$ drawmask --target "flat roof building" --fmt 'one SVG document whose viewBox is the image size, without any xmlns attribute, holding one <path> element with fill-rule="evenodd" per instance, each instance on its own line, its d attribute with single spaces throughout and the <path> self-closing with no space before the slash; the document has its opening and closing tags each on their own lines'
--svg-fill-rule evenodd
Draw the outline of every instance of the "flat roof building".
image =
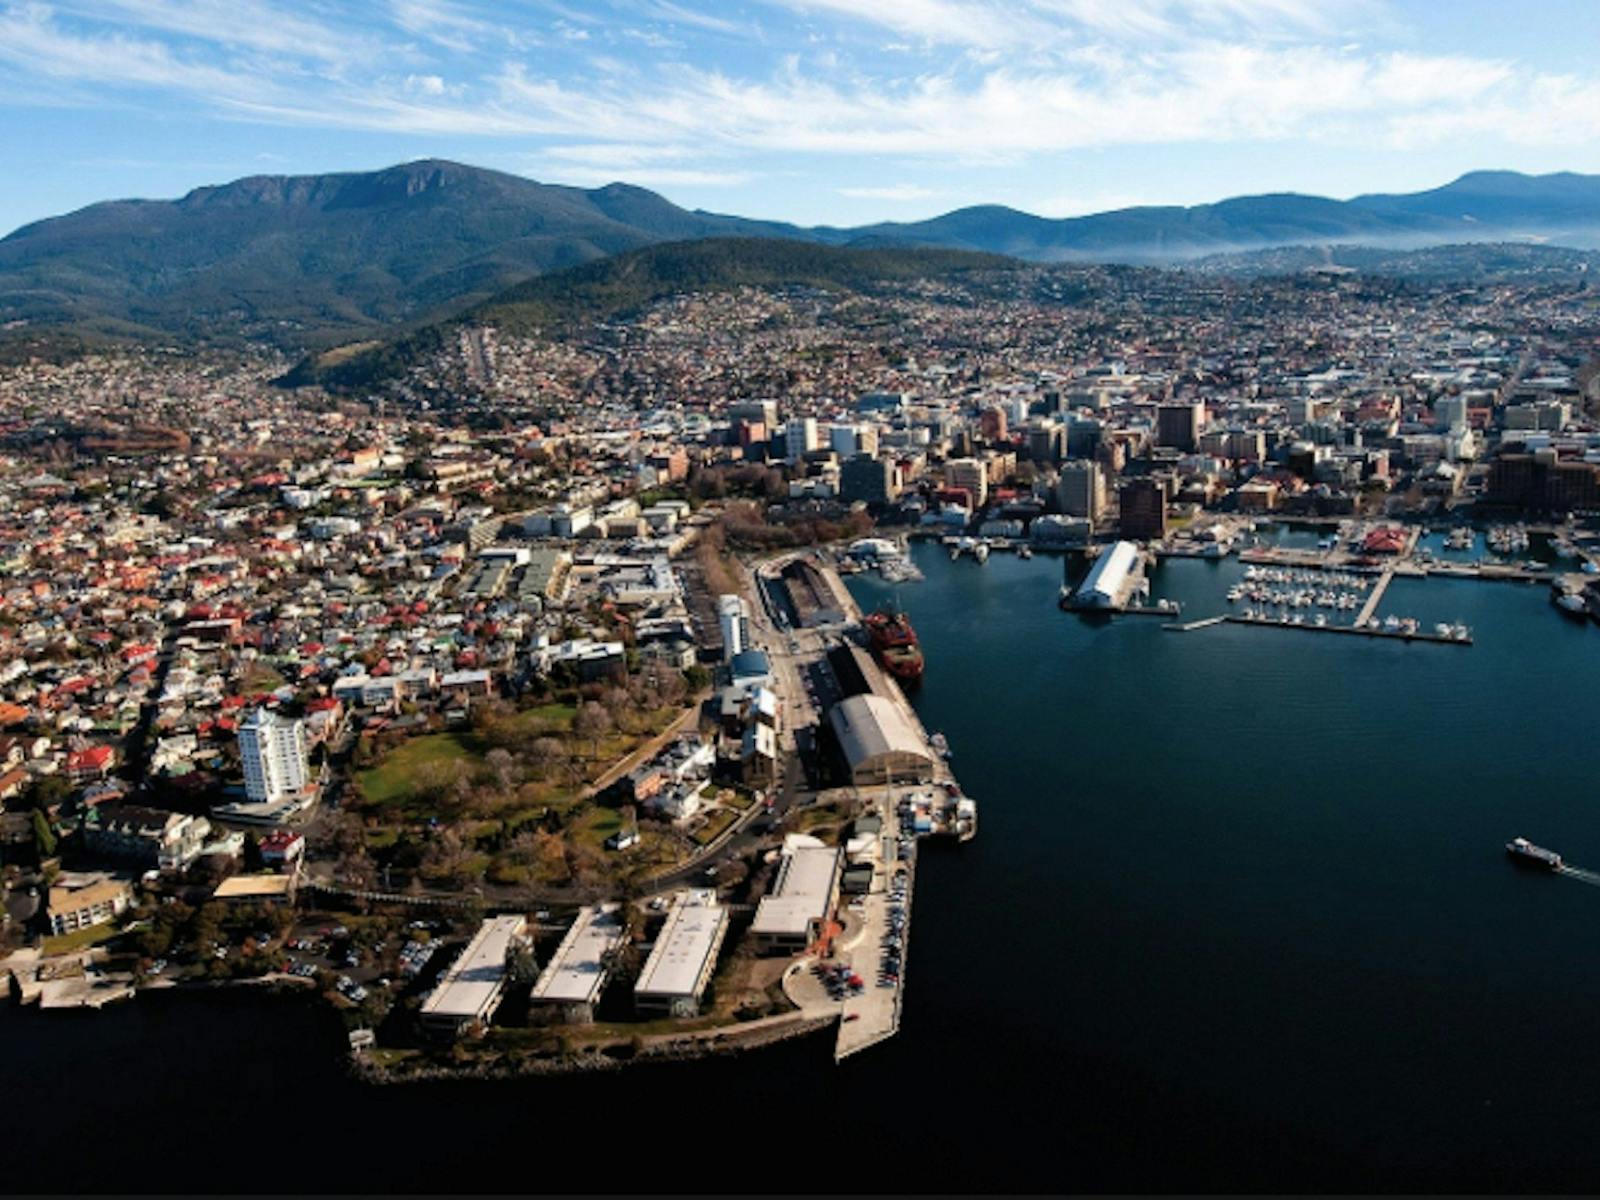
<svg viewBox="0 0 1600 1200">
<path fill-rule="evenodd" d="M 675 1017 L 698 1016 L 700 1003 L 712 977 L 728 925 L 729 913 L 718 901 L 714 889 L 693 889 L 678 893 L 634 988 L 635 1006 L 641 1013 L 653 1012 Z"/>
<path fill-rule="evenodd" d="M 530 999 L 532 1003 L 560 1005 L 566 1020 L 576 1022 L 592 1021 L 594 1009 L 609 977 L 611 953 L 620 945 L 625 931 L 620 915 L 620 904 L 608 902 L 582 908 L 534 986 Z"/>
<path fill-rule="evenodd" d="M 809 835 L 791 834 L 785 840 L 778 872 L 771 893 L 760 900 L 750 932 L 755 944 L 764 950 L 796 952 L 803 950 L 819 936 L 831 913 L 837 894 L 840 866 L 840 851 Z"/>
<path fill-rule="evenodd" d="M 936 761 L 924 738 L 914 730 L 901 710 L 895 703 L 879 695 L 868 693 L 843 699 L 830 711 L 829 719 L 851 774 L 852 783 L 857 786 L 903 782 L 928 782 L 933 779 Z"/>
<path fill-rule="evenodd" d="M 514 951 L 520 949 L 526 938 L 526 920 L 520 915 L 506 915 L 485 920 L 459 957 L 442 975 L 420 1009 L 420 1019 L 425 1031 L 457 1037 L 473 1022 L 488 1026 L 501 1001 L 509 970 L 508 962 Z"/>
</svg>

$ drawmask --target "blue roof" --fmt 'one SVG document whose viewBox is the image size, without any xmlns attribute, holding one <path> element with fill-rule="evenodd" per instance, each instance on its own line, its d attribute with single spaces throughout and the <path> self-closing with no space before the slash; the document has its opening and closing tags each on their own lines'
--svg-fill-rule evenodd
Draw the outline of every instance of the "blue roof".
<svg viewBox="0 0 1600 1200">
<path fill-rule="evenodd" d="M 735 655 L 731 661 L 732 674 L 736 678 L 765 676 L 771 673 L 769 658 L 763 651 L 751 649 L 743 651 Z"/>
</svg>

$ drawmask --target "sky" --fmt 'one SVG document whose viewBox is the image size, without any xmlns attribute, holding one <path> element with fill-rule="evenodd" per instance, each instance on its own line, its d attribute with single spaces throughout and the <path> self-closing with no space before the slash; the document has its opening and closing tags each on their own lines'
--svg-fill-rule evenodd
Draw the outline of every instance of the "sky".
<svg viewBox="0 0 1600 1200">
<path fill-rule="evenodd" d="M 1473 169 L 1600 171 L 1600 0 L 618 0 L 0 0 L 0 232 L 106 198 L 166 198 L 245 175 L 365 170 L 425 157 L 447 158 L 554 182 L 590 186 L 621 180 L 652 188 L 683 206 L 819 225 L 918 219 L 974 203 L 999 203 L 1054 217 L 1140 204 L 1189 204 L 1272 190 L 1337 196 L 1435 187 Z"/>
</svg>

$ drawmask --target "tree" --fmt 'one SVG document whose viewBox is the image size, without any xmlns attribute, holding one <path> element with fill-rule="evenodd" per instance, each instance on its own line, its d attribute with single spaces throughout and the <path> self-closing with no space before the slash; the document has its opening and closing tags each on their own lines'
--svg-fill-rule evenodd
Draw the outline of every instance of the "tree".
<svg viewBox="0 0 1600 1200">
<path fill-rule="evenodd" d="M 26 803 L 28 807 L 37 810 L 53 808 L 66 800 L 72 791 L 71 785 L 67 778 L 60 775 L 48 775 L 38 777 L 31 782 L 26 793 Z"/>
<path fill-rule="evenodd" d="M 511 793 L 516 783 L 516 764 L 511 754 L 503 748 L 492 749 L 486 756 L 485 761 L 499 791 L 503 793 Z"/>
<path fill-rule="evenodd" d="M 598 757 L 600 739 L 612 729 L 614 723 L 611 716 L 602 705 L 594 701 L 588 701 L 581 706 L 574 718 L 573 731 L 576 736 L 590 740 L 592 745 L 592 756 Z"/>
<path fill-rule="evenodd" d="M 54 856 L 58 843 L 58 839 L 45 812 L 40 809 L 35 809 L 32 816 L 33 836 L 35 848 L 40 861 Z"/>
<path fill-rule="evenodd" d="M 264 861 L 260 845 L 259 837 L 252 831 L 246 833 L 242 853 L 244 869 L 248 872 L 258 872 L 263 869 Z"/>
</svg>

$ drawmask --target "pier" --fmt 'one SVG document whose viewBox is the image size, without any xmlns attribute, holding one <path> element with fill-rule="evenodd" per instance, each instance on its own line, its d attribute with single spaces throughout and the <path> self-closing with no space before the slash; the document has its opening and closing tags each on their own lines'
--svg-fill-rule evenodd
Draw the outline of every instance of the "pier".
<svg viewBox="0 0 1600 1200">
<path fill-rule="evenodd" d="M 1217 619 L 1233 624 L 1264 628 L 1350 635 L 1372 638 L 1466 646 L 1474 644 L 1471 636 L 1462 637 L 1446 636 L 1419 629 L 1413 632 L 1388 629 L 1376 626 L 1359 627 L 1354 625 L 1301 623 L 1248 617 L 1233 613 Z"/>
<path fill-rule="evenodd" d="M 1163 629 L 1176 632 L 1189 632 L 1217 625 L 1223 623 L 1229 619 L 1226 613 L 1220 615 L 1199 619 L 1184 623 L 1169 622 L 1163 625 Z"/>
<path fill-rule="evenodd" d="M 1358 614 L 1355 623 L 1357 627 L 1365 628 L 1373 617 L 1378 605 L 1386 592 L 1395 572 L 1392 568 L 1384 571 L 1370 593 L 1365 603 Z"/>
<path fill-rule="evenodd" d="M 817 793 L 810 799 L 819 804 L 845 799 L 860 803 L 863 813 L 877 816 L 881 824 L 875 847 L 865 853 L 874 870 L 869 890 L 840 911 L 846 924 L 833 941 L 825 939 L 799 960 L 799 970 L 808 974 L 816 964 L 845 965 L 865 982 L 862 992 L 836 1000 L 809 994 L 819 988 L 786 972 L 805 1011 L 837 1013 L 836 1062 L 897 1035 L 904 1001 L 916 863 L 916 842 L 923 834 L 949 835 L 966 842 L 976 833 L 976 812 L 961 792 L 941 749 L 936 748 L 902 688 L 860 644 L 849 649 L 868 692 L 891 703 L 907 726 L 927 745 L 932 768 L 925 783 L 891 779 L 887 785 L 854 786 Z M 860 609 L 833 566 L 810 560 L 818 592 L 835 599 L 826 621 L 815 617 L 788 629 L 768 628 L 765 620 L 754 623 L 768 649 L 788 711 L 804 721 L 825 722 L 826 702 L 809 703 L 800 675 L 827 659 L 830 644 L 842 635 L 847 643 L 862 643 Z M 756 570 L 758 599 L 765 599 L 765 584 L 804 555 L 790 554 L 768 562 Z M 898 956 L 898 973 L 891 983 L 880 974 L 884 962 L 891 952 Z"/>
</svg>

